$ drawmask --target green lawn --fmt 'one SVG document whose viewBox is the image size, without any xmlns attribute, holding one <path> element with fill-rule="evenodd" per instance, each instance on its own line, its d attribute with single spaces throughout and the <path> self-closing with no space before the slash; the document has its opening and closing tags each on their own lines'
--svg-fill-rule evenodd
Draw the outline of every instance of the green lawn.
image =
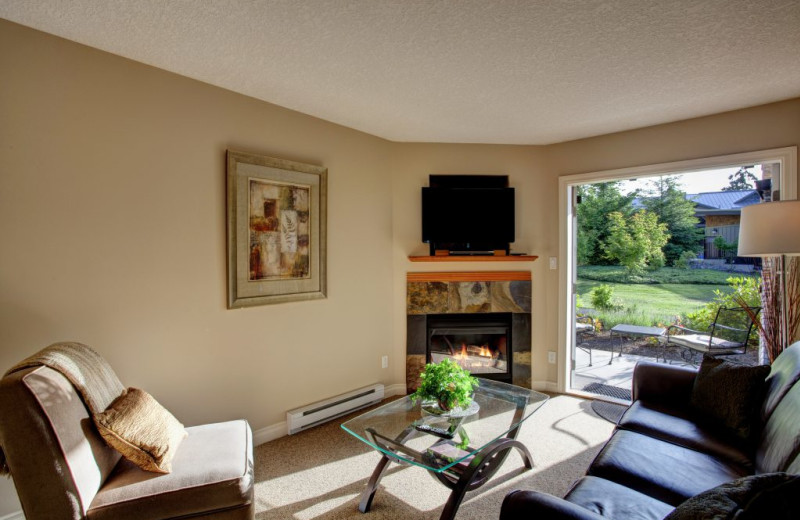
<svg viewBox="0 0 800 520">
<path fill-rule="evenodd" d="M 727 282 L 727 278 L 746 276 L 741 274 L 705 269 L 681 269 L 670 267 L 645 272 L 639 276 L 631 277 L 626 268 L 619 266 L 579 266 L 576 288 L 579 298 L 579 307 L 600 319 L 606 330 L 620 323 L 648 326 L 657 325 L 668 325 L 674 323 L 678 317 L 696 311 L 706 303 L 713 300 L 716 289 L 726 292 L 732 290 Z M 613 297 L 620 307 L 618 311 L 601 311 L 592 309 L 591 299 L 589 294 L 592 288 L 602 284 L 609 285 L 613 290 Z"/>
<path fill-rule="evenodd" d="M 606 283 L 614 289 L 614 298 L 624 307 L 620 311 L 594 311 L 590 313 L 602 320 L 603 326 L 607 329 L 619 323 L 648 326 L 660 324 L 667 325 L 676 321 L 676 317 L 697 310 L 707 302 L 713 300 L 715 288 L 726 292 L 729 288 L 725 283 L 720 285 L 702 284 L 673 284 L 669 283 L 649 284 Z M 589 293 L 594 286 L 602 284 L 602 282 L 578 278 L 576 289 L 583 307 L 590 308 L 591 304 Z"/>
</svg>

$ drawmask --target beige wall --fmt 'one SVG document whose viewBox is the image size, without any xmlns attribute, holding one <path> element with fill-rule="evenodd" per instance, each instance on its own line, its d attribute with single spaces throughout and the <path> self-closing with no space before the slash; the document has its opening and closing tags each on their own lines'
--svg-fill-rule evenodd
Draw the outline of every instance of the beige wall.
<svg viewBox="0 0 800 520">
<path fill-rule="evenodd" d="M 558 175 L 800 144 L 800 99 L 668 125 L 545 147 L 393 143 L 11 24 L 0 20 L 0 305 L 0 367 L 6 367 L 51 342 L 67 339 L 90 343 L 111 361 L 125 384 L 146 388 L 188 425 L 245 416 L 256 430 L 281 422 L 287 409 L 370 383 L 403 384 L 405 345 L 405 275 L 407 271 L 443 270 L 439 264 L 411 264 L 406 256 L 426 252 L 420 240 L 420 191 L 430 173 L 493 173 L 509 175 L 517 193 L 517 241 L 513 249 L 540 256 L 533 264 L 470 264 L 469 268 L 446 266 L 446 270 L 531 270 L 533 275 L 533 379 L 540 384 L 556 382 L 556 365 L 546 365 L 546 351 L 557 349 L 558 276 L 547 268 L 547 257 L 558 255 Z M 226 310 L 225 221 L 225 149 L 231 148 L 322 165 L 329 169 L 328 258 L 329 297 L 325 300 Z M 0 516 L 16 509 L 9 485 L 0 483 Z M 380 369 L 380 355 L 390 355 L 390 369 Z"/>
<path fill-rule="evenodd" d="M 543 160 L 544 154 L 542 147 L 487 145 L 424 144 L 398 144 L 393 155 L 394 174 L 392 188 L 393 200 L 394 252 L 394 313 L 395 333 L 394 346 L 395 358 L 405 355 L 406 291 L 406 273 L 429 271 L 504 271 L 525 270 L 532 271 L 532 379 L 537 386 L 556 379 L 556 365 L 546 365 L 547 350 L 557 350 L 556 311 L 558 273 L 547 269 L 547 257 L 557 255 L 558 247 L 556 209 L 557 177 L 550 172 Z M 421 243 L 421 186 L 428 185 L 428 174 L 500 174 L 510 176 L 510 185 L 516 189 L 516 240 L 511 250 L 540 256 L 536 262 L 491 263 L 487 262 L 453 263 L 413 263 L 408 260 L 408 255 L 425 255 L 429 253 L 427 244 Z M 401 365 L 393 373 L 394 377 L 405 379 L 405 374 Z"/>
<path fill-rule="evenodd" d="M 0 21 L 0 147 L 0 244 L 0 366 L 5 368 L 51 342 L 68 339 L 91 344 L 110 360 L 125 384 L 145 388 L 188 425 L 245 416 L 256 430 L 283 421 L 288 409 L 374 382 L 393 382 L 379 364 L 391 343 L 392 236 L 389 142 L 169 73 Z M 226 309 L 225 149 L 234 148 L 328 167 L 328 299 L 233 310 Z"/>
<path fill-rule="evenodd" d="M 800 97 L 787 101 L 699 118 L 553 145 L 547 147 L 548 161 L 555 172 L 560 175 L 590 172 L 692 159 L 791 146 L 800 145 Z"/>
</svg>

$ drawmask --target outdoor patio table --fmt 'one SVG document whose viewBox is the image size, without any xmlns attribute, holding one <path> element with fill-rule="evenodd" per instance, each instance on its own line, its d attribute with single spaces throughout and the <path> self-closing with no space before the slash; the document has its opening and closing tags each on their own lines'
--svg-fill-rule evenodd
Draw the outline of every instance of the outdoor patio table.
<svg viewBox="0 0 800 520">
<path fill-rule="evenodd" d="M 611 337 L 613 338 L 615 334 L 620 337 L 620 350 L 617 357 L 620 357 L 622 352 L 622 337 L 660 337 L 664 335 L 667 329 L 660 327 L 656 327 L 640 326 L 624 324 L 618 324 L 611 328 L 610 333 Z M 608 363 L 611 364 L 613 357 L 613 341 L 611 347 L 611 356 Z"/>
</svg>

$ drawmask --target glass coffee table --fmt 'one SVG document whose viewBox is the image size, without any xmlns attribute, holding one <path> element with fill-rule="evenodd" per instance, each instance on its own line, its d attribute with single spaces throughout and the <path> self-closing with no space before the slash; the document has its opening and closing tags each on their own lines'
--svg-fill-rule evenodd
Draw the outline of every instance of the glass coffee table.
<svg viewBox="0 0 800 520">
<path fill-rule="evenodd" d="M 452 491 L 440 517 L 441 520 L 449 520 L 454 517 L 465 494 L 484 485 L 497 471 L 511 449 L 516 449 L 521 453 L 526 468 L 530 469 L 534 466 L 528 448 L 515 439 L 522 423 L 548 400 L 547 395 L 505 383 L 480 378 L 480 385 L 476 388 L 472 404 L 468 409 L 450 414 L 439 414 L 426 403 L 416 402 L 407 396 L 379 407 L 342 424 L 344 430 L 380 452 L 382 456 L 361 496 L 359 509 L 363 514 L 369 510 L 380 481 L 390 462 L 415 465 L 423 468 Z"/>
</svg>

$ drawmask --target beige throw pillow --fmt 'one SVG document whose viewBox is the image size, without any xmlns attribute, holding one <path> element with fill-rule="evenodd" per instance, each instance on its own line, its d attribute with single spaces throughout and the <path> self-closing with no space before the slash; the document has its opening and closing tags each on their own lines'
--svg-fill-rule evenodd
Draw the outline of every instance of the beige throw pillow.
<svg viewBox="0 0 800 520">
<path fill-rule="evenodd" d="M 168 411 L 146 392 L 136 388 L 128 388 L 101 413 L 94 414 L 94 422 L 105 441 L 129 460 L 144 470 L 168 474 L 171 470 L 171 462 L 180 444 L 187 435 L 183 425 Z"/>
</svg>

